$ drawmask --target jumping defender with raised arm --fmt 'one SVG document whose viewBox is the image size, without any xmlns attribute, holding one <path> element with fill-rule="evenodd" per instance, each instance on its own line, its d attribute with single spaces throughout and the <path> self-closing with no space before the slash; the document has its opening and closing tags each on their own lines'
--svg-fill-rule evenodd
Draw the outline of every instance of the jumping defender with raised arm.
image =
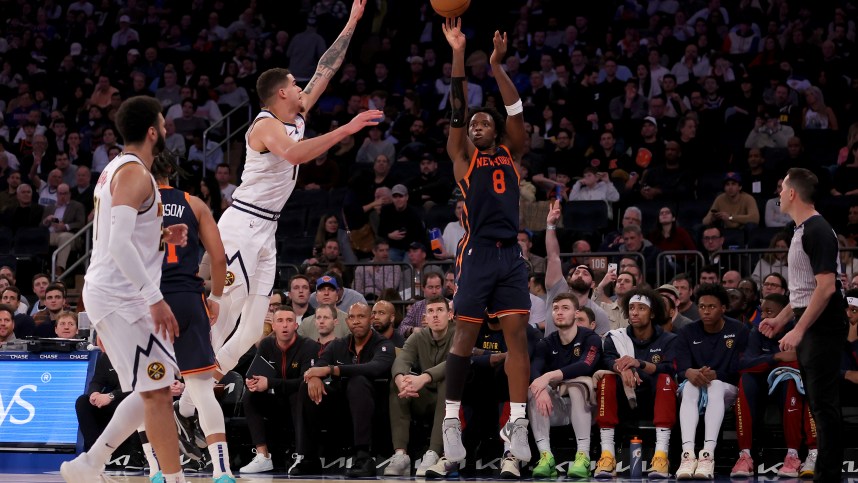
<svg viewBox="0 0 858 483">
<path fill-rule="evenodd" d="M 468 114 L 464 63 L 465 37 L 461 30 L 461 19 L 448 19 L 442 29 L 453 51 L 453 73 L 450 96 L 452 111 L 447 150 L 454 163 L 454 174 L 464 198 L 463 222 L 465 233 L 457 248 L 456 264 L 458 289 L 454 297 L 456 331 L 446 367 L 447 391 L 443 437 L 445 456 L 453 465 L 465 460 L 466 452 L 462 443 L 459 415 L 463 390 L 470 363 L 470 356 L 486 313 L 500 320 L 508 350 L 505 368 L 509 381 L 511 407 L 509 420 L 500 433 L 513 457 L 525 463 L 530 460 L 526 406 L 530 366 L 527 348 L 526 329 L 529 314 L 528 269 L 517 241 L 519 226 L 519 161 L 524 149 L 525 133 L 521 101 L 514 85 L 501 66 L 507 50 L 507 36 L 496 31 L 493 38 L 494 48 L 490 60 L 508 115 L 506 120 L 494 109 L 474 109 Z"/>
<path fill-rule="evenodd" d="M 299 165 L 312 161 L 347 136 L 355 133 L 364 127 L 376 125 L 384 113 L 375 110 L 362 112 L 346 125 L 311 139 L 303 140 L 305 125 L 303 114 L 312 108 L 341 64 L 358 21 L 363 13 L 366 0 L 354 0 L 348 22 L 340 35 L 320 59 L 316 72 L 303 90 L 297 84 L 292 74 L 284 68 L 274 68 L 262 73 L 257 80 L 257 91 L 264 107 L 246 133 L 247 158 L 241 184 L 233 193 L 233 202 L 218 223 L 227 256 L 228 269 L 219 318 L 212 331 L 220 375 L 231 370 L 246 351 L 262 337 L 264 320 L 275 275 L 276 263 L 275 233 L 279 216 L 297 181 Z M 235 327 L 240 313 L 243 320 L 227 343 L 223 343 Z M 187 402 L 186 398 L 182 403 L 184 415 Z"/>
</svg>

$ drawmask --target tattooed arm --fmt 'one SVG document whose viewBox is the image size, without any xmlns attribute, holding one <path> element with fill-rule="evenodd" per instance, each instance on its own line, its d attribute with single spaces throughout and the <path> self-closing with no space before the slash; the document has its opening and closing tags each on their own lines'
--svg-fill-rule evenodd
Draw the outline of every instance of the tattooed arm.
<svg viewBox="0 0 858 483">
<path fill-rule="evenodd" d="M 355 31 L 356 25 L 364 11 L 366 0 L 354 0 L 348 22 L 339 36 L 323 55 L 320 59 L 315 73 L 303 91 L 303 101 L 305 113 L 311 109 L 325 90 L 328 83 L 340 67 L 344 59 L 348 46 Z"/>
</svg>

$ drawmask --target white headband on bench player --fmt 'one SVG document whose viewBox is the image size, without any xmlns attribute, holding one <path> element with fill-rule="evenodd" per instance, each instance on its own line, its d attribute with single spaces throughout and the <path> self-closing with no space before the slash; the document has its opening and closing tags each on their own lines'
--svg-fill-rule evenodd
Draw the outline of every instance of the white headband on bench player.
<svg viewBox="0 0 858 483">
<path fill-rule="evenodd" d="M 652 304 L 650 298 L 644 295 L 633 295 L 629 301 L 629 304 L 634 303 L 640 303 L 652 308 Z"/>
<path fill-rule="evenodd" d="M 854 306 L 858 307 L 858 298 L 854 297 L 847 297 L 847 302 L 849 306 Z"/>
</svg>

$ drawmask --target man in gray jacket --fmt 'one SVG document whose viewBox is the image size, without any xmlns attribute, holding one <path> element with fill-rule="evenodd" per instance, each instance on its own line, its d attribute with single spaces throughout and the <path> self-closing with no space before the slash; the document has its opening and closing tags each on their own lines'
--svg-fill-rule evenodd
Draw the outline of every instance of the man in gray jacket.
<svg viewBox="0 0 858 483">
<path fill-rule="evenodd" d="M 443 450 L 442 425 L 445 412 L 445 396 L 446 392 L 445 375 L 446 356 L 450 349 L 454 331 L 451 321 L 452 317 L 448 301 L 440 296 L 429 298 L 426 304 L 425 315 L 428 330 L 416 332 L 408 338 L 403 348 L 398 353 L 392 368 L 392 382 L 390 396 L 390 419 L 393 443 L 395 452 L 384 472 L 384 476 L 410 476 L 411 462 L 407 449 L 412 416 L 434 415 L 429 447 L 417 468 L 417 477 L 425 476 L 427 469 L 437 463 Z"/>
</svg>

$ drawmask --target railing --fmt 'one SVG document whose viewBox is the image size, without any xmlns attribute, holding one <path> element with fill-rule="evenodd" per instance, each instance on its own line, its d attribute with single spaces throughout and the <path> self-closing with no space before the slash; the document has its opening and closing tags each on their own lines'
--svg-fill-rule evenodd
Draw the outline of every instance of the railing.
<svg viewBox="0 0 858 483">
<path fill-rule="evenodd" d="M 588 265 L 597 275 L 600 271 L 602 274 L 607 273 L 608 263 L 615 263 L 619 264 L 623 258 L 633 258 L 637 261 L 641 276 L 645 278 L 647 272 L 646 261 L 643 255 L 639 252 L 573 252 L 571 253 L 560 253 L 561 263 L 563 266 L 574 260 L 575 265 Z M 600 279 L 593 281 L 598 284 Z M 623 271 L 618 266 L 618 272 Z M 569 274 L 564 273 L 564 278 Z M 575 267 L 567 267 L 571 269 Z"/>
<path fill-rule="evenodd" d="M 202 143 L 204 152 L 203 167 L 203 176 L 205 176 L 209 157 L 216 149 L 221 149 L 222 145 L 227 145 L 225 157 L 225 163 L 231 163 L 231 151 L 228 144 L 235 134 L 241 132 L 252 123 L 252 107 L 249 100 L 245 102 L 234 108 L 225 114 L 223 118 L 209 126 L 203 133 Z M 209 150 L 207 143 L 210 132 L 215 129 L 224 124 L 225 122 L 226 128 L 223 139 Z M 247 109 L 247 121 L 233 130 L 231 120 L 234 114 L 243 109 Z"/>
<path fill-rule="evenodd" d="M 64 243 L 58 246 L 56 250 L 52 253 L 51 260 L 51 280 L 56 280 L 61 281 L 65 278 L 67 274 L 73 273 L 73 270 L 82 265 L 88 263 L 92 250 L 92 229 L 94 222 L 92 220 L 82 228 L 70 239 Z M 57 276 L 57 259 L 59 251 L 75 243 L 82 237 L 84 238 L 84 253 L 73 263 L 69 266 L 65 267 L 64 271 L 61 275 Z"/>
<path fill-rule="evenodd" d="M 676 274 L 683 273 L 688 274 L 696 282 L 699 278 L 699 269 L 705 265 L 705 258 L 701 252 L 694 250 L 678 250 L 676 251 L 667 251 L 659 253 L 656 260 L 657 270 L 657 277 L 656 286 L 660 286 L 670 281 Z"/>
</svg>

